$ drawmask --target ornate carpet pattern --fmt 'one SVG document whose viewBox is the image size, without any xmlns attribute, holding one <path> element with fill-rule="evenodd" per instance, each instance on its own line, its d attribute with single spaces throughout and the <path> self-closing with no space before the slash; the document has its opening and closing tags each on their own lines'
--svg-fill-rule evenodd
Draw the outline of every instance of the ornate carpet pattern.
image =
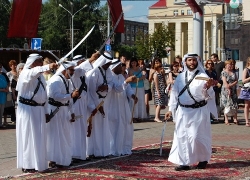
<svg viewBox="0 0 250 180">
<path fill-rule="evenodd" d="M 113 157 L 91 161 L 80 165 L 77 167 L 73 167 L 66 169 L 52 169 L 45 173 L 41 173 L 25 174 L 20 176 L 9 178 L 7 179 L 47 179 L 45 180 L 54 179 L 125 179 L 133 180 L 136 179 L 155 179 L 184 180 L 198 180 L 196 179 L 208 180 L 235 179 L 250 180 L 250 149 L 241 149 L 226 147 L 213 147 L 213 152 L 211 160 L 207 166 L 207 169 L 201 170 L 192 169 L 188 171 L 178 172 L 174 170 L 175 165 L 167 161 L 168 155 L 172 144 L 166 141 L 163 145 L 163 150 L 162 152 L 163 156 L 159 156 L 159 144 L 150 145 L 145 147 L 134 148 L 132 156 Z"/>
</svg>

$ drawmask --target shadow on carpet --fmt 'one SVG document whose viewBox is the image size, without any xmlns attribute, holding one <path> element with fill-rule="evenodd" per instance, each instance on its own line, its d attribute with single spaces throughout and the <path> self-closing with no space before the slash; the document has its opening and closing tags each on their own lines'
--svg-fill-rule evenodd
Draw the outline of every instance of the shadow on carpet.
<svg viewBox="0 0 250 180">
<path fill-rule="evenodd" d="M 172 144 L 166 141 L 163 145 L 163 156 L 159 156 L 159 144 L 142 147 L 137 148 L 133 150 L 133 154 L 129 156 L 116 157 L 104 159 L 84 164 L 70 169 L 52 170 L 46 173 L 37 173 L 24 175 L 11 178 L 9 179 L 75 179 L 140 179 L 164 179 L 177 180 L 181 179 L 188 180 L 193 180 L 197 179 L 210 180 L 233 179 L 237 180 L 241 179 L 243 180 L 250 179 L 250 149 L 241 149 L 226 147 L 213 147 L 212 157 L 206 169 L 200 170 L 193 169 L 188 171 L 178 172 L 174 170 L 175 165 L 167 161 L 168 155 Z"/>
</svg>

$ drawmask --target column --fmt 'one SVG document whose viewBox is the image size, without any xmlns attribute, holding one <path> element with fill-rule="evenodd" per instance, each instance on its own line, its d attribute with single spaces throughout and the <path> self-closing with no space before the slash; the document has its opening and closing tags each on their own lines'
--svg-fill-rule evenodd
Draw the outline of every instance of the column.
<svg viewBox="0 0 250 180">
<path fill-rule="evenodd" d="M 181 32 L 181 22 L 176 22 L 175 25 L 175 55 L 181 55 L 182 50 L 181 43 L 182 39 Z"/>
</svg>

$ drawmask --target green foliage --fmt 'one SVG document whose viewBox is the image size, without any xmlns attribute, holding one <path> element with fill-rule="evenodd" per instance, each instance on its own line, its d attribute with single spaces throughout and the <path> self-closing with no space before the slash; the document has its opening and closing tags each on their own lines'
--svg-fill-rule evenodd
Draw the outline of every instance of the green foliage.
<svg viewBox="0 0 250 180">
<path fill-rule="evenodd" d="M 136 54 L 138 58 L 143 59 L 151 59 L 152 53 L 154 53 L 157 49 L 157 55 L 155 56 L 162 58 L 166 57 L 167 55 L 166 47 L 172 47 L 170 48 L 174 50 L 175 46 L 174 45 L 175 36 L 174 38 L 174 31 L 167 26 L 160 24 L 161 25 L 157 26 L 153 34 L 149 35 L 145 34 L 142 32 L 138 32 L 136 36 L 135 47 L 136 45 Z"/>
<path fill-rule="evenodd" d="M 98 20 L 100 16 L 99 10 L 97 8 L 99 5 L 99 0 L 73 0 L 71 5 L 70 1 L 56 0 L 50 0 L 43 4 L 42 12 L 40 18 L 39 31 L 38 33 L 39 37 L 43 38 L 43 49 L 54 49 L 61 50 L 62 55 L 67 53 L 71 48 L 71 21 L 73 16 L 74 41 L 74 46 L 83 38 L 92 27 L 94 25 L 96 25 L 94 30 L 90 36 L 85 41 L 80 47 L 75 50 L 74 54 L 82 54 L 89 53 L 88 56 L 96 49 L 100 46 L 101 41 L 96 41 L 96 39 L 102 39 L 98 29 Z M 83 9 L 80 8 L 87 4 L 88 6 Z M 65 9 L 59 6 L 60 3 Z M 66 8 L 69 12 L 65 11 Z"/>
<path fill-rule="evenodd" d="M 120 56 L 122 55 L 127 57 L 127 59 L 129 59 L 134 56 L 135 56 L 136 49 L 135 46 L 124 45 L 120 45 L 117 47 L 117 51 L 118 51 Z"/>
</svg>

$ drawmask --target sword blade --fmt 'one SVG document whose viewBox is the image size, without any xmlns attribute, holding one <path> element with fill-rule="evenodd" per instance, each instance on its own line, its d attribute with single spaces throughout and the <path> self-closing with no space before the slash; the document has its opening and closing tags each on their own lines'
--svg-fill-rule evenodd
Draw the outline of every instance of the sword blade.
<svg viewBox="0 0 250 180">
<path fill-rule="evenodd" d="M 95 24 L 91 29 L 79 43 L 67 54 L 60 60 L 62 61 L 66 58 L 77 48 L 79 47 L 77 46 L 80 46 L 92 32 L 95 26 Z M 60 64 L 60 61 L 59 62 Z"/>
<path fill-rule="evenodd" d="M 114 33 L 114 32 L 118 25 L 123 15 L 123 13 L 122 11 L 115 25 L 114 26 L 112 31 L 101 46 L 98 51 L 101 52 L 101 51 L 105 45 L 107 41 Z"/>
</svg>

